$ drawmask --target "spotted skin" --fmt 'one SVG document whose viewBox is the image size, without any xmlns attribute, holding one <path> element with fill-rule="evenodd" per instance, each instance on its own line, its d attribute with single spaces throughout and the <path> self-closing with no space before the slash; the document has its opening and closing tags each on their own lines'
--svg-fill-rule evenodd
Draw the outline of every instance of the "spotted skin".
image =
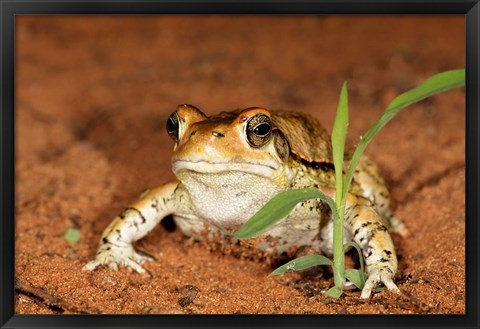
<svg viewBox="0 0 480 329">
<path fill-rule="evenodd" d="M 377 164 L 369 157 L 364 155 L 360 159 L 355 171 L 353 178 L 361 187 L 360 195 L 372 201 L 375 205 L 376 209 L 382 218 L 389 231 L 397 233 L 405 237 L 408 236 L 408 232 L 403 222 L 392 213 L 390 206 L 390 194 L 381 175 Z M 350 163 L 347 158 L 346 165 L 347 167 Z"/>
<path fill-rule="evenodd" d="M 379 283 L 383 283 L 389 290 L 399 291 L 393 281 L 394 276 L 397 269 L 397 259 L 395 254 L 393 242 L 388 232 L 388 229 L 383 220 L 376 209 L 374 204 L 366 200 L 362 200 L 356 196 L 350 194 L 347 200 L 347 204 L 345 214 L 345 224 L 346 230 L 350 233 L 352 240 L 360 246 L 365 260 L 367 270 L 368 278 L 362 291 L 361 298 L 368 298 L 373 290 Z"/>
<path fill-rule="evenodd" d="M 146 261 L 152 261 L 152 258 L 138 253 L 134 249 L 132 243 L 142 238 L 146 235 L 165 217 L 171 214 L 174 210 L 172 197 L 178 184 L 174 183 L 170 183 L 144 193 L 137 202 L 120 213 L 103 232 L 99 248 L 95 259 L 84 266 L 84 270 L 92 270 L 101 265 L 106 265 L 112 269 L 118 269 L 118 265 L 122 266 L 129 267 L 140 273 L 146 272 L 140 265 Z"/>
</svg>

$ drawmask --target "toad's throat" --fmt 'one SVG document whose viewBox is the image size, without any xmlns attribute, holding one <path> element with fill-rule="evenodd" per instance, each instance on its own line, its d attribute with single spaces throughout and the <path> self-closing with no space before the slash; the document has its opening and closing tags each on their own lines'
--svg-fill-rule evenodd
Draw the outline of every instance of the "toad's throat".
<svg viewBox="0 0 480 329">
<path fill-rule="evenodd" d="M 205 173 L 218 174 L 228 172 L 241 172 L 268 178 L 274 178 L 278 176 L 280 170 L 282 169 L 278 164 L 272 163 L 261 164 L 244 162 L 221 162 L 199 161 L 175 160 L 172 164 L 172 169 L 175 174 L 185 171 L 191 171 L 199 173 Z"/>
</svg>

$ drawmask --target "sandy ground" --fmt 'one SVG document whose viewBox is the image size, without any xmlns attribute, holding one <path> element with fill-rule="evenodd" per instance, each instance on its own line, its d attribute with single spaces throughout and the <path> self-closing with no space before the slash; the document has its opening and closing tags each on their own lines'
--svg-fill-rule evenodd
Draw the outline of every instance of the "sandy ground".
<svg viewBox="0 0 480 329">
<path fill-rule="evenodd" d="M 395 213 L 405 221 L 411 233 L 407 239 L 394 235 L 399 261 L 396 281 L 403 295 L 399 296 L 384 290 L 364 302 L 356 289 L 336 301 L 320 293 L 332 284 L 332 276 L 327 269 L 268 278 L 273 265 L 236 256 L 186 238 L 168 220 L 136 245 L 158 260 L 144 265 L 150 275 L 104 269 L 86 273 L 80 269 L 94 257 L 101 232 L 111 220 L 144 190 L 172 180 L 170 157 L 173 144 L 164 129 L 167 116 L 181 103 L 195 104 L 208 114 L 255 105 L 313 113 L 330 131 L 342 82 L 348 80 L 350 108 L 349 142 L 354 144 L 395 96 L 440 71 L 464 67 L 464 22 L 463 17 L 228 17 L 36 17 L 17 18 L 16 69 L 16 313 L 335 313 L 465 313 L 465 173 L 465 124 L 464 89 L 459 89 L 439 95 L 403 111 L 376 139 L 366 151 L 378 161 L 391 191 Z M 79 228 L 81 235 L 78 243 L 67 242 L 65 232 L 70 228 Z"/>
</svg>

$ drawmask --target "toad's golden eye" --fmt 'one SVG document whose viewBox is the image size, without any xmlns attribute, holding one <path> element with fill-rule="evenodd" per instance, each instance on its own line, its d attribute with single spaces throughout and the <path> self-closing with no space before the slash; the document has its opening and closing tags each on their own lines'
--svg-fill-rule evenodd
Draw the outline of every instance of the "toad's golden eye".
<svg viewBox="0 0 480 329">
<path fill-rule="evenodd" d="M 179 118 L 177 112 L 173 112 L 168 119 L 166 125 L 167 131 L 169 135 L 175 142 L 179 142 L 179 128 L 180 130 L 179 123 Z"/>
<path fill-rule="evenodd" d="M 256 114 L 249 119 L 246 123 L 245 128 L 245 133 L 247 141 L 252 147 L 260 147 L 266 144 L 270 140 L 271 136 L 272 128 L 271 121 L 270 117 L 264 114 Z"/>
</svg>

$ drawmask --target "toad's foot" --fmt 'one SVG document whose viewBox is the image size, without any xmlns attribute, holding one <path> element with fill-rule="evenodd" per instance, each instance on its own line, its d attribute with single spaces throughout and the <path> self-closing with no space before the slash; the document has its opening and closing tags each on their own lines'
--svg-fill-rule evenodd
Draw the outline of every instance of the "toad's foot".
<svg viewBox="0 0 480 329">
<path fill-rule="evenodd" d="M 389 225 L 388 224 L 389 230 L 390 232 L 394 232 L 398 234 L 404 238 L 406 238 L 409 236 L 409 232 L 402 220 L 392 214 L 388 219 Z"/>
<path fill-rule="evenodd" d="M 375 268 L 368 271 L 369 273 L 368 278 L 365 284 L 361 294 L 360 298 L 365 299 L 370 297 L 372 290 L 376 288 L 379 283 L 383 283 L 387 289 L 391 290 L 397 293 L 401 292 L 393 281 L 393 273 L 386 268 L 381 268 L 375 269 Z"/>
<path fill-rule="evenodd" d="M 140 264 L 144 263 L 146 261 L 152 261 L 154 258 L 142 255 L 136 252 L 131 244 L 126 244 L 124 245 L 117 245 L 113 246 L 109 245 L 103 245 L 100 247 L 95 259 L 87 263 L 83 268 L 83 270 L 93 270 L 102 265 L 106 265 L 111 269 L 117 270 L 119 265 L 124 267 L 131 268 L 137 272 L 143 274 L 145 271 Z"/>
</svg>

